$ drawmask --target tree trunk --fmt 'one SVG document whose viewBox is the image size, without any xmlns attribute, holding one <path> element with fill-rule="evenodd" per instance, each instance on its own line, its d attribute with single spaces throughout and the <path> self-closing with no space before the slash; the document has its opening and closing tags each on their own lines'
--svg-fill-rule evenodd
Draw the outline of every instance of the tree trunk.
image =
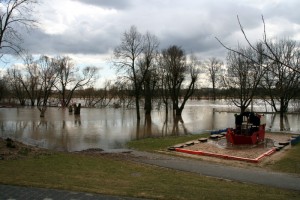
<svg viewBox="0 0 300 200">
<path fill-rule="evenodd" d="M 43 106 L 39 108 L 40 112 L 40 117 L 43 118 L 45 117 L 45 113 L 47 108 L 46 106 Z"/>
<path fill-rule="evenodd" d="M 147 115 L 151 114 L 152 106 L 152 102 L 151 91 L 149 90 L 147 91 L 146 89 L 145 98 L 145 105 L 144 110 L 145 108 L 145 114 Z"/>
<path fill-rule="evenodd" d="M 240 108 L 241 112 L 239 113 L 244 113 L 245 112 L 247 107 L 245 105 L 241 105 Z"/>
<path fill-rule="evenodd" d="M 280 131 L 284 131 L 284 124 L 283 119 L 284 117 L 282 111 L 280 111 Z"/>
<path fill-rule="evenodd" d="M 139 122 L 140 118 L 140 112 L 139 99 L 138 94 L 135 98 L 136 104 L 136 109 L 137 119 Z"/>
<path fill-rule="evenodd" d="M 216 99 L 216 94 L 215 83 L 213 81 L 213 101 L 217 100 Z"/>
<path fill-rule="evenodd" d="M 183 109 L 183 107 L 179 107 L 181 108 L 177 108 L 176 111 L 176 116 L 181 116 Z"/>
<path fill-rule="evenodd" d="M 78 106 L 74 105 L 74 114 L 76 115 L 80 115 L 81 104 L 79 102 Z"/>
<path fill-rule="evenodd" d="M 165 110 L 167 116 L 168 114 L 168 109 L 169 111 L 168 106 L 168 102 L 166 100 L 165 105 Z"/>
<path fill-rule="evenodd" d="M 25 100 L 23 99 L 19 101 L 21 106 L 25 106 Z"/>
<path fill-rule="evenodd" d="M 150 114 L 146 114 L 145 116 L 145 120 L 144 131 L 146 137 L 151 137 L 152 135 L 152 121 L 151 116 Z"/>
<path fill-rule="evenodd" d="M 284 115 L 286 111 L 284 104 L 284 99 L 282 96 L 280 99 L 280 112 L 279 110 L 280 116 L 280 131 L 283 131 L 284 129 L 284 121 L 283 123 L 284 119 Z"/>
</svg>

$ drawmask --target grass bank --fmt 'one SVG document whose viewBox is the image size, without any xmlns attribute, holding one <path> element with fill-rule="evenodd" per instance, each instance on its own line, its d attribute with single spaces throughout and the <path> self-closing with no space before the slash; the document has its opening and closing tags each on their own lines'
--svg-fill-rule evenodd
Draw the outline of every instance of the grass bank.
<svg viewBox="0 0 300 200">
<path fill-rule="evenodd" d="M 272 169 L 278 171 L 290 173 L 295 173 L 300 174 L 300 143 L 296 144 L 298 145 L 292 146 L 292 148 L 287 150 L 288 151 L 283 158 L 273 164 L 274 165 L 268 166 Z"/>
<path fill-rule="evenodd" d="M 190 200 L 197 199 L 254 199 L 258 198 L 267 199 L 300 199 L 300 192 L 278 189 L 271 187 L 240 183 L 201 176 L 190 173 L 178 171 L 140 164 L 136 163 L 124 158 L 124 156 L 115 156 L 108 154 L 102 154 L 96 153 L 92 154 L 76 153 L 54 153 L 46 153 L 35 156 L 25 158 L 9 160 L 0 160 L 0 183 L 5 184 L 62 189 L 75 191 L 92 192 L 103 194 L 146 198 L 153 199 L 186 199 Z M 172 145 L 195 139 L 196 136 L 186 136 L 184 137 L 172 137 L 161 139 L 148 139 L 130 142 L 129 145 L 133 147 L 151 151 L 155 149 L 164 149 Z"/>
<path fill-rule="evenodd" d="M 53 153 L 55 154 L 20 160 L 13 160 L 1 161 L 0 170 L 0 182 L 4 184 L 21 185 L 37 187 L 64 189 L 69 190 L 100 193 L 103 194 L 139 197 L 154 199 L 239 199 L 253 199 L 257 198 L 268 199 L 299 199 L 300 195 L 299 192 L 278 189 L 268 187 L 227 181 L 195 175 L 196 174 L 182 172 L 143 165 L 124 160 L 119 160 L 112 157 L 83 155 L 67 153 Z"/>
</svg>

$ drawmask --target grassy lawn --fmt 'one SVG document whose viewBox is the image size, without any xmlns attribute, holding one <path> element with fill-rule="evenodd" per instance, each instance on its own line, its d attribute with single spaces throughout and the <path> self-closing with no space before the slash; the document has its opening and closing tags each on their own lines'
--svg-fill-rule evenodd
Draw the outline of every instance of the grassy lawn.
<svg viewBox="0 0 300 200">
<path fill-rule="evenodd" d="M 205 199 L 254 199 L 258 198 L 267 199 L 300 199 L 300 192 L 279 189 L 268 187 L 222 180 L 196 175 L 192 173 L 178 171 L 140 164 L 126 160 L 113 156 L 80 154 L 78 153 L 57 153 L 56 152 L 12 160 L 0 160 L 0 183 L 5 184 L 62 189 L 76 191 L 91 192 L 112 195 L 136 197 L 155 199 L 178 199 L 182 200 Z M 197 139 L 205 135 L 191 135 L 182 137 L 176 136 L 161 138 L 144 139 L 128 143 L 128 147 L 146 151 L 164 150 L 173 145 Z M 271 169 L 289 172 L 299 173 L 299 162 L 300 144 L 289 150 L 287 156 L 273 165 Z"/>
<path fill-rule="evenodd" d="M 294 173 L 300 174 L 300 143 L 296 144 L 298 145 L 292 146 L 292 148 L 288 150 L 287 154 L 280 160 L 269 167 L 274 170 L 283 172 Z"/>
<path fill-rule="evenodd" d="M 96 156 L 66 153 L 56 153 L 26 159 L 12 160 L 4 160 L 0 161 L 0 183 L 5 184 L 62 189 L 123 196 L 140 197 L 155 199 L 223 199 L 254 199 L 258 198 L 265 199 L 300 199 L 300 193 L 298 192 L 278 189 L 267 187 L 221 180 L 200 176 L 190 173 L 182 172 L 134 163 L 129 161 L 116 159 L 112 157 L 102 156 Z"/>
</svg>

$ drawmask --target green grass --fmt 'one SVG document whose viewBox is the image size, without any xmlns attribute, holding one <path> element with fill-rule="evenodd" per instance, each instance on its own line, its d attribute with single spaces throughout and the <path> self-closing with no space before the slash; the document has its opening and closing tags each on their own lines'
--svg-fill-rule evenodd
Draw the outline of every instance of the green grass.
<svg viewBox="0 0 300 200">
<path fill-rule="evenodd" d="M 54 154 L 20 160 L 4 160 L 0 161 L 0 183 L 6 184 L 63 189 L 77 191 L 92 192 L 104 194 L 147 198 L 154 199 L 178 199 L 182 200 L 186 199 L 190 200 L 197 199 L 246 199 L 300 199 L 300 193 L 295 191 L 283 190 L 264 186 L 260 186 L 215 179 L 197 175 L 192 173 L 183 172 L 151 166 L 139 164 L 132 162 L 104 156 L 94 156 L 66 153 L 54 153 Z"/>
<path fill-rule="evenodd" d="M 62 189 L 74 191 L 91 192 L 103 194 L 154 199 L 178 199 L 182 200 L 205 199 L 258 199 L 300 199 L 300 192 L 292 191 L 269 187 L 223 180 L 201 176 L 196 174 L 140 164 L 127 160 L 123 160 L 116 157 L 106 156 L 85 155 L 74 153 L 53 153 L 16 160 L 0 160 L 0 184 L 6 184 L 50 188 Z M 166 150 L 167 147 L 208 136 L 206 135 L 190 135 L 186 136 L 173 136 L 162 138 L 152 138 L 128 142 L 128 146 L 139 150 L 148 151 Z M 299 162 L 300 144 L 289 150 L 286 156 L 280 161 L 271 166 L 274 170 L 299 173 Z M 28 154 L 25 150 L 21 154 Z"/>
<path fill-rule="evenodd" d="M 292 146 L 292 148 L 287 150 L 288 151 L 284 157 L 280 160 L 271 165 L 270 168 L 274 170 L 283 172 L 294 173 L 300 174 L 300 143 L 296 144 L 298 145 Z"/>
</svg>

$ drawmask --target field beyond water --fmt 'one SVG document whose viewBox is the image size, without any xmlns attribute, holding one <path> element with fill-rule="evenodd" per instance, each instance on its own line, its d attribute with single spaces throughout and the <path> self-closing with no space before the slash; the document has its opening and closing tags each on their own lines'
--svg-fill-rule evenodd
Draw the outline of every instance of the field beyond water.
<svg viewBox="0 0 300 200">
<path fill-rule="evenodd" d="M 0 183 L 5 184 L 35 187 L 63 189 L 74 191 L 80 191 L 121 196 L 136 197 L 152 199 L 253 199 L 257 198 L 264 199 L 300 199 L 300 192 L 280 189 L 269 187 L 223 180 L 201 176 L 191 173 L 178 171 L 136 163 L 127 158 L 128 154 L 108 154 L 96 150 L 92 153 L 86 152 L 65 153 L 61 152 L 55 152 L 39 149 L 14 142 L 12 147 L 8 148 L 6 140 L 0 140 L 1 159 L 0 162 Z M 198 136 L 185 136 L 181 137 L 171 137 L 160 139 L 147 139 L 129 142 L 129 147 L 146 151 L 150 151 L 161 150 L 176 144 L 195 139 Z M 268 166 L 268 168 L 295 173 L 289 170 L 290 166 L 299 165 L 300 144 L 290 149 L 286 156 L 272 166 Z"/>
</svg>

